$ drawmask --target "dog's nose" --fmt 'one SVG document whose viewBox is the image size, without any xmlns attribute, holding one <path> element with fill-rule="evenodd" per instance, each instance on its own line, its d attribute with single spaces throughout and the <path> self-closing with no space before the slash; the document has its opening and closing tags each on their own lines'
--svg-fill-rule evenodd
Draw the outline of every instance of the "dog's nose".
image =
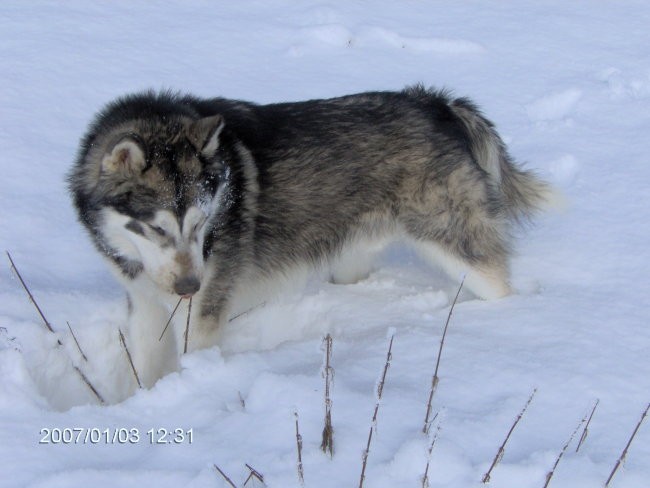
<svg viewBox="0 0 650 488">
<path fill-rule="evenodd" d="M 174 284 L 174 290 L 176 294 L 183 297 L 187 297 L 191 296 L 197 292 L 200 288 L 200 281 L 196 278 L 191 276 L 189 277 L 184 277 L 176 280 Z"/>
</svg>

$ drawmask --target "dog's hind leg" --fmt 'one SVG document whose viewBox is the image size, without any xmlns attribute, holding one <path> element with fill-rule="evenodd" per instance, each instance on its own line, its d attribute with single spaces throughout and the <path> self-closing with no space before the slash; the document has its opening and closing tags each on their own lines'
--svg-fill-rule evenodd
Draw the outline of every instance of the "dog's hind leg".
<svg viewBox="0 0 650 488">
<path fill-rule="evenodd" d="M 508 260 L 510 254 L 508 224 L 501 209 L 500 201 L 484 178 L 468 165 L 464 165 L 450 175 L 443 185 L 439 183 L 424 187 L 419 194 L 415 193 L 419 198 L 410 200 L 401 210 L 398 220 L 425 259 L 441 267 L 455 280 L 464 274 L 466 287 L 481 299 L 492 299 L 503 297 L 511 292 L 508 282 L 509 273 Z"/>
<path fill-rule="evenodd" d="M 414 247 L 425 260 L 435 266 L 440 266 L 452 279 L 459 280 L 464 277 L 464 284 L 473 294 L 482 299 L 489 300 L 500 298 L 509 295 L 511 291 L 508 281 L 508 271 L 504 263 L 472 263 L 454 254 L 435 242 L 419 239 L 414 241 Z"/>
</svg>

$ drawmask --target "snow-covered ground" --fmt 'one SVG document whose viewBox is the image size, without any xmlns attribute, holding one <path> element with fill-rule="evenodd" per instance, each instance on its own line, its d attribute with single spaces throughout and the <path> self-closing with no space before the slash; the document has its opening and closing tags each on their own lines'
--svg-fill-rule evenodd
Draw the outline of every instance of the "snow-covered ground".
<svg viewBox="0 0 650 488">
<path fill-rule="evenodd" d="M 117 336 L 126 314 L 123 296 L 76 220 L 63 182 L 81 136 L 94 112 L 116 96 L 150 87 L 268 102 L 326 97 L 367 90 L 396 89 L 418 81 L 472 97 L 496 123 L 515 156 L 560 188 L 570 201 L 566 213 L 545 215 L 519 236 L 512 277 L 517 294 L 502 300 L 484 303 L 463 292 L 453 314 L 440 365 L 440 383 L 432 403 L 440 429 L 428 472 L 431 487 L 478 487 L 507 432 L 535 387 L 537 394 L 514 431 L 488 486 L 512 488 L 540 487 L 570 434 L 599 398 L 586 442 L 576 454 L 573 440 L 549 485 L 575 488 L 602 486 L 650 399 L 650 248 L 650 137 L 650 6 L 645 2 L 455 2 L 451 1 L 295 2 L 284 0 L 240 2 L 55 2 L 15 0 L 0 3 L 0 247 L 10 252 L 57 335 L 48 334 L 6 262 L 0 268 L 0 485 L 4 487 L 138 486 L 228 487 L 212 465 L 216 464 L 240 486 L 249 474 L 245 462 L 263 474 L 268 487 L 298 486 L 294 411 L 299 414 L 306 487 L 358 486 L 362 459 L 375 402 L 375 387 L 386 357 L 388 331 L 395 330 L 393 353 L 366 470 L 366 487 L 421 486 L 430 439 L 420 432 L 440 339 L 456 286 L 402 247 L 391 248 L 370 278 L 349 287 L 310 280 L 307 285 L 228 324 L 222 347 L 184 356 L 182 372 L 165 377 L 152 389 L 121 399 L 132 377 Z M 650 422 L 640 428 L 611 486 L 634 488 L 650 487 Z M 332 333 L 334 455 L 331 459 L 319 451 L 323 421 L 322 336 Z M 79 442 L 42 444 L 43 429 L 74 429 L 85 429 Z M 149 429 L 184 429 L 183 443 L 153 444 Z M 99 406 L 72 366 L 81 369 L 112 404 Z M 89 361 L 80 358 L 65 324 L 72 325 Z M 99 442 L 83 438 L 87 432 L 102 433 Z M 106 432 L 123 436 L 106 442 Z"/>
</svg>

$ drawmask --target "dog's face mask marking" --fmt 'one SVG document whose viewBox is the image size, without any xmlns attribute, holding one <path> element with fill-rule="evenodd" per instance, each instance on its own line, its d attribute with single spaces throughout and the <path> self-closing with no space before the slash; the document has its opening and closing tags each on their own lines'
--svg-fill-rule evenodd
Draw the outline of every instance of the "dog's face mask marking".
<svg viewBox="0 0 650 488">
<path fill-rule="evenodd" d="M 113 189 L 107 197 L 111 205 L 102 210 L 103 224 L 102 228 L 111 252 L 119 259 L 129 263 L 129 269 L 141 270 L 165 293 L 188 297 L 199 291 L 204 273 L 204 239 L 209 220 L 217 212 L 220 190 L 228 183 L 222 179 L 224 168 L 218 157 L 219 135 L 225 124 L 219 115 L 194 121 L 178 120 L 157 128 L 149 128 L 124 134 L 111 144 L 102 159 L 99 186 L 106 180 L 106 186 Z"/>
<path fill-rule="evenodd" d="M 164 292 L 186 297 L 195 294 L 200 288 L 204 270 L 203 245 L 207 214 L 198 207 L 192 205 L 181 219 L 168 210 L 158 210 L 151 219 L 143 220 L 129 217 L 110 209 L 106 210 L 104 215 L 107 235 L 112 245 L 119 249 L 129 259 L 141 263 L 145 274 Z"/>
</svg>

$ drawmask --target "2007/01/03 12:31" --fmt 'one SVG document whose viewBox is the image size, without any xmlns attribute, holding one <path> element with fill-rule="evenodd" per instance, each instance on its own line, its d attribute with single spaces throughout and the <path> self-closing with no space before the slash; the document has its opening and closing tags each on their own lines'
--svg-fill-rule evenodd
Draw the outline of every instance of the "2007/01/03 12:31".
<svg viewBox="0 0 650 488">
<path fill-rule="evenodd" d="M 39 444 L 135 444 L 145 441 L 151 444 L 171 445 L 178 444 L 192 444 L 194 440 L 193 429 L 176 428 L 172 429 L 162 428 L 152 428 L 142 433 L 139 428 L 95 428 L 73 427 L 75 428 L 41 428 Z"/>
</svg>

